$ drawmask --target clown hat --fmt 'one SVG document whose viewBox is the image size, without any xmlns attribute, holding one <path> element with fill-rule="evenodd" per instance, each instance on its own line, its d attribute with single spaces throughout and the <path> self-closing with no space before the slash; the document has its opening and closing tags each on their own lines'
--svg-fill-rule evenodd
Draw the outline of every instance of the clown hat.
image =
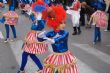
<svg viewBox="0 0 110 73">
<path fill-rule="evenodd" d="M 37 2 L 34 2 L 32 5 L 32 7 L 33 11 L 37 12 L 41 12 L 46 9 L 46 5 L 44 1 L 40 0 L 37 0 Z"/>
</svg>

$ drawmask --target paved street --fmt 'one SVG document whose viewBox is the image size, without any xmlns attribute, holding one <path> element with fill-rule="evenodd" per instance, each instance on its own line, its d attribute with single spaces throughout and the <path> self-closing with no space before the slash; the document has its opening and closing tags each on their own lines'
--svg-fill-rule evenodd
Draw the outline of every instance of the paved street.
<svg viewBox="0 0 110 73">
<path fill-rule="evenodd" d="M 68 42 L 69 48 L 72 52 L 77 58 L 78 59 L 78 63 L 79 73 L 110 73 L 110 32 L 104 32 L 104 29 L 100 30 L 102 31 L 102 42 L 97 44 L 98 45 L 94 45 L 92 44 L 93 36 L 93 29 L 85 29 L 85 27 L 81 27 L 82 31 L 82 34 L 80 35 L 73 36 L 72 34 L 73 30 L 70 18 L 69 19 L 69 15 L 68 18 L 66 28 L 66 30 L 69 31 L 69 40 Z M 19 69 L 21 61 L 21 57 L 22 51 L 21 47 L 23 43 L 24 37 L 25 39 L 26 32 L 28 32 L 29 31 L 31 26 L 31 22 L 28 18 L 23 15 L 20 14 L 18 10 L 17 12 L 18 12 L 20 16 L 19 17 L 19 22 L 16 27 L 17 31 L 17 35 L 18 37 L 16 41 L 7 43 L 4 43 L 3 40 L 0 39 L 0 73 L 17 73 L 17 72 Z M 26 73 L 34 73 L 35 70 L 37 70 L 37 68 L 31 59 L 29 57 L 28 65 L 27 63 L 26 69 Z M 46 57 L 52 52 L 51 49 L 51 45 L 49 49 L 49 50 L 46 54 L 38 56 L 41 61 Z M 0 29 L 3 33 L 5 36 L 5 29 L 4 25 L 0 25 Z M 48 28 L 45 29 L 48 30 Z M 12 37 L 12 34 L 11 35 Z"/>
</svg>

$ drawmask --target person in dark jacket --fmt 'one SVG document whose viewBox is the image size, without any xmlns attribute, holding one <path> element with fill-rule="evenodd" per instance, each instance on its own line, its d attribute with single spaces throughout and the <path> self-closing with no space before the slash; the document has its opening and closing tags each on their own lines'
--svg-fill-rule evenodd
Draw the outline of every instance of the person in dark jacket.
<svg viewBox="0 0 110 73">
<path fill-rule="evenodd" d="M 89 12 L 92 12 L 92 7 L 90 6 L 91 0 L 80 0 L 81 4 L 81 9 L 80 13 L 81 19 L 80 17 L 81 25 L 84 26 L 85 26 L 85 14 L 90 14 L 88 15 L 92 14 Z"/>
<path fill-rule="evenodd" d="M 109 4 L 108 14 L 109 12 L 108 24 L 107 30 L 109 30 L 110 32 L 110 6 Z"/>
<path fill-rule="evenodd" d="M 104 11 L 106 6 L 105 2 L 103 1 L 105 0 L 80 0 L 80 1 L 82 4 L 81 12 L 79 13 L 81 13 L 81 17 L 80 21 L 83 22 L 80 24 L 84 26 L 85 24 L 85 15 L 86 13 L 89 18 L 93 12 L 94 13 L 97 9 L 101 8 L 99 9 Z"/>
</svg>

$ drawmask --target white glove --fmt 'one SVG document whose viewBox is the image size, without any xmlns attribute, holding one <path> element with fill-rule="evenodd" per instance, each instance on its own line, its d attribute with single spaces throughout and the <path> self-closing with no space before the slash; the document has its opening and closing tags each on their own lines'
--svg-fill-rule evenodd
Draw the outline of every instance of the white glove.
<svg viewBox="0 0 110 73">
<path fill-rule="evenodd" d="M 45 35 L 46 31 L 43 31 L 37 35 L 39 36 L 37 37 L 41 38 L 45 38 L 46 36 Z"/>
<path fill-rule="evenodd" d="M 41 20 L 42 18 L 42 13 L 40 12 L 38 12 L 36 18 L 37 20 Z"/>
<path fill-rule="evenodd" d="M 30 10 L 26 13 L 29 15 L 31 15 L 32 14 L 32 10 Z"/>
<path fill-rule="evenodd" d="M 69 10 L 71 8 L 68 6 L 65 7 Z"/>
<path fill-rule="evenodd" d="M 43 38 L 47 40 L 47 42 L 49 42 L 50 44 L 54 44 L 55 43 L 54 39 L 51 39 L 47 37 Z"/>
</svg>

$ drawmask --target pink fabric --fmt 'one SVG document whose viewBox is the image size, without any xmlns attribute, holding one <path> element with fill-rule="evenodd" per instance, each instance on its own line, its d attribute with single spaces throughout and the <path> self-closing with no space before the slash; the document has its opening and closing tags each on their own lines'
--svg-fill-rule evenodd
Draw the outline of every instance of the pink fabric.
<svg viewBox="0 0 110 73">
<path fill-rule="evenodd" d="M 7 18 L 5 22 L 5 24 L 12 25 L 16 25 L 18 21 L 18 19 L 12 18 Z"/>
<path fill-rule="evenodd" d="M 9 11 L 6 13 L 2 15 L 4 16 L 6 21 L 5 20 L 5 24 L 12 25 L 16 25 L 18 21 L 18 14 L 16 12 L 12 11 Z"/>
<path fill-rule="evenodd" d="M 35 32 L 31 32 L 31 31 L 27 34 L 26 38 L 26 42 L 27 40 L 28 42 L 24 44 L 23 50 L 26 52 L 33 54 L 42 54 L 46 52 L 48 47 L 49 46 L 45 43 L 36 43 L 38 42 L 36 33 Z M 29 43 L 29 42 L 33 42 L 34 43 Z"/>
<path fill-rule="evenodd" d="M 107 26 L 108 21 L 107 17 L 108 18 L 106 14 L 103 12 L 98 10 L 97 12 L 96 10 L 95 14 L 94 12 L 92 16 L 97 18 L 96 25 L 96 27 L 100 27 L 103 28 Z"/>
<path fill-rule="evenodd" d="M 45 64 L 47 64 L 48 66 L 48 64 L 55 67 L 53 67 L 53 68 L 59 66 L 59 67 L 62 66 L 67 65 L 71 65 L 66 68 L 64 68 L 63 73 L 78 73 L 77 65 L 76 61 L 76 57 L 72 55 L 73 54 L 69 51 L 67 52 L 59 54 L 61 53 L 58 54 L 59 53 L 55 54 L 57 53 L 54 53 L 47 57 L 44 61 L 44 68 L 42 73 L 53 73 L 52 70 L 53 69 L 50 67 L 46 67 Z M 73 63 L 74 62 L 76 63 Z M 63 69 L 63 68 L 62 67 L 62 69 Z"/>
</svg>

